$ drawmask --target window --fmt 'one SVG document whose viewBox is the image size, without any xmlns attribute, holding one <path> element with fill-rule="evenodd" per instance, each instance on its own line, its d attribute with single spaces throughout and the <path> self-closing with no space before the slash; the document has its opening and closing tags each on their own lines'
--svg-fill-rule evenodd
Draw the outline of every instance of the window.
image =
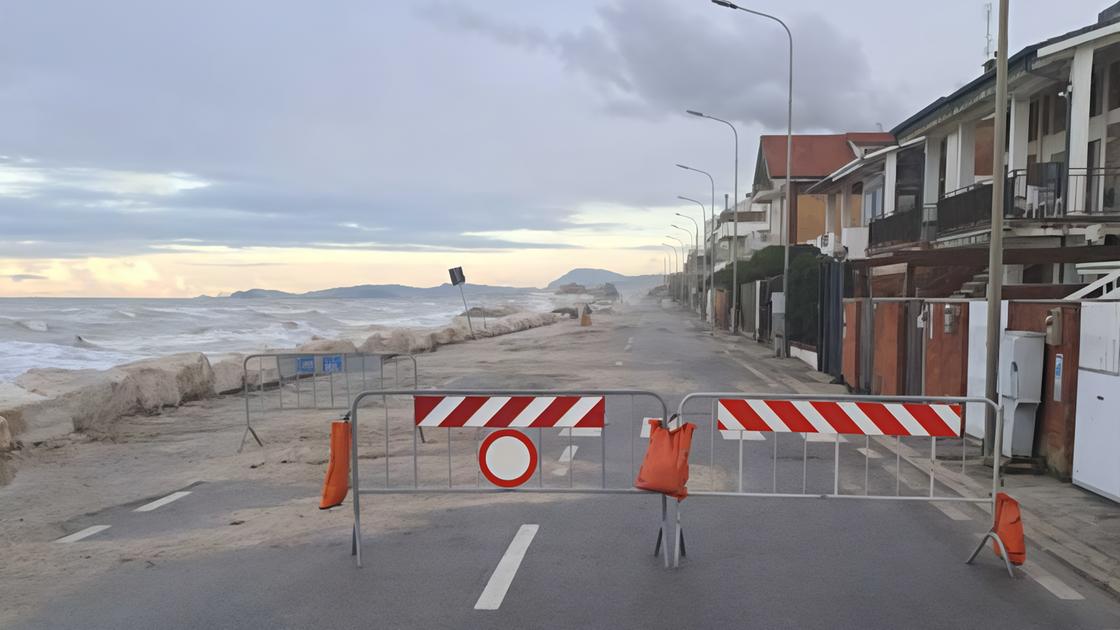
<svg viewBox="0 0 1120 630">
<path fill-rule="evenodd" d="M 875 219 L 882 218 L 883 214 L 883 187 L 884 183 L 883 176 L 879 175 L 865 182 L 863 189 L 863 194 L 862 211 L 864 225 Z"/>
<path fill-rule="evenodd" d="M 1054 133 L 1062 132 L 1066 130 L 1067 122 L 1067 97 L 1059 92 L 1053 99 L 1054 106 L 1053 109 L 1053 123 L 1052 128 Z M 1116 86 L 1120 89 L 1120 83 Z"/>
<path fill-rule="evenodd" d="M 1037 99 L 1032 99 L 1029 106 L 1028 123 L 1028 141 L 1036 140 L 1038 136 L 1038 107 L 1039 103 Z"/>
<path fill-rule="evenodd" d="M 924 174 L 925 156 L 921 147 L 914 147 L 899 152 L 896 163 L 895 212 L 907 212 L 919 209 L 922 204 L 922 193 Z"/>
<path fill-rule="evenodd" d="M 1089 115 L 1092 117 L 1100 114 L 1100 106 L 1099 108 L 1100 94 L 1099 75 L 1094 71 L 1091 76 L 1090 90 Z"/>
<path fill-rule="evenodd" d="M 1109 64 L 1108 75 L 1109 86 L 1108 93 L 1108 110 L 1120 108 L 1120 60 Z"/>
<path fill-rule="evenodd" d="M 938 199 L 942 198 L 946 192 L 947 160 L 947 152 L 948 146 L 947 137 L 943 137 L 940 142 L 939 149 L 938 182 L 938 188 L 937 193 Z"/>
<path fill-rule="evenodd" d="M 1051 101 L 1051 97 L 1048 95 L 1044 95 L 1041 100 L 1041 135 L 1045 136 L 1050 133 Z"/>
</svg>

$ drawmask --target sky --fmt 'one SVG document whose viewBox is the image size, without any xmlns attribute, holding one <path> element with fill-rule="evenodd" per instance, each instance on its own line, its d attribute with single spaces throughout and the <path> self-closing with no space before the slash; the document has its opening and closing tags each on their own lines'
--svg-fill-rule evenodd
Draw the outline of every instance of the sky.
<svg viewBox="0 0 1120 630">
<path fill-rule="evenodd" d="M 464 266 L 469 283 L 540 287 L 573 267 L 601 267 L 628 274 L 663 272 L 671 235 L 682 238 L 701 209 L 678 194 L 710 202 L 708 179 L 673 166 L 682 162 L 713 173 L 719 201 L 732 190 L 734 156 L 728 127 L 683 114 L 691 108 L 733 121 L 739 133 L 739 191 L 749 192 L 760 134 L 785 131 L 787 42 L 778 23 L 699 0 L 327 0 L 312 3 L 275 0 L 156 2 L 143 0 L 5 2 L 0 33 L 0 296 L 188 297 L 258 287 L 298 291 L 367 283 L 441 284 L 451 266 Z M 786 19 L 794 38 L 794 131 L 804 133 L 889 129 L 927 104 L 977 76 L 985 57 L 985 1 L 899 2 L 895 0 L 760 0 L 748 6 Z M 1012 0 L 1009 34 L 1012 50 L 1093 22 L 1108 2 L 1074 1 L 1056 11 L 1050 0 Z"/>
</svg>

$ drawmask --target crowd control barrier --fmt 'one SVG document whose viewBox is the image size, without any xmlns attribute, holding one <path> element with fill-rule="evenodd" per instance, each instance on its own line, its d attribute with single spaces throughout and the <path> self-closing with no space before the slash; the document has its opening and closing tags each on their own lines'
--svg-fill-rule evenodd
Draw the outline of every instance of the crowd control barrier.
<svg viewBox="0 0 1120 630">
<path fill-rule="evenodd" d="M 364 391 L 355 396 L 350 408 L 351 436 L 350 470 L 353 507 L 352 552 L 359 568 L 362 564 L 361 495 L 377 494 L 513 492 L 542 493 L 649 494 L 632 487 L 644 450 L 642 423 L 651 416 L 660 420 L 667 417 L 668 407 L 658 394 L 643 390 L 443 390 L 389 389 Z M 360 428 L 371 410 L 360 405 L 367 398 L 379 400 L 385 407 L 382 442 L 376 448 L 385 466 L 378 483 L 363 480 L 359 454 Z M 661 494 L 661 514 L 655 556 L 663 539 L 669 540 L 668 500 Z M 676 563 L 677 553 L 666 543 L 662 556 L 666 567 Z M 418 439 L 419 429 L 427 429 L 433 437 L 424 445 Z M 444 430 L 446 445 L 437 444 L 433 431 Z M 679 502 L 674 540 L 681 542 Z M 585 456 L 575 462 L 574 452 L 582 447 Z M 565 447 L 558 460 L 551 459 L 560 445 Z"/>
<path fill-rule="evenodd" d="M 688 484 L 687 497 L 763 497 L 983 503 L 993 504 L 1002 482 L 1000 466 L 993 467 L 990 492 L 965 482 L 970 448 L 963 434 L 963 406 L 968 403 L 990 406 L 996 413 L 994 452 L 999 452 L 1003 429 L 1002 409 L 989 400 L 973 397 L 816 395 L 728 392 L 702 392 L 685 395 L 671 417 L 661 396 L 646 390 L 517 391 L 389 389 L 362 392 L 353 398 L 350 415 L 352 433 L 350 467 L 353 502 L 352 553 L 361 567 L 361 494 L 519 491 L 523 492 L 636 493 L 633 484 L 643 444 L 642 420 L 656 419 L 670 431 L 688 421 L 698 426 L 690 457 L 694 472 Z M 374 396 L 385 406 L 383 445 L 377 445 L 385 465 L 379 484 L 360 477 L 359 422 L 370 416 L 359 403 Z M 598 451 L 577 470 L 570 457 L 568 468 L 548 474 L 541 453 L 566 441 L 570 456 L 575 450 L 573 435 L 598 437 Z M 664 566 L 678 566 L 684 550 L 678 502 L 673 545 L 664 544 Z M 446 445 L 418 443 L 418 429 L 446 429 Z M 656 556 L 662 539 L 669 542 L 668 500 L 663 496 Z M 637 399 L 644 399 L 645 409 L 634 406 Z"/>
<path fill-rule="evenodd" d="M 245 407 L 245 428 L 237 452 L 243 451 L 246 440 L 251 436 L 260 447 L 263 443 L 254 425 L 254 420 L 262 420 L 270 413 L 286 410 L 311 409 L 349 409 L 357 393 L 374 387 L 378 388 L 408 386 L 419 388 L 418 367 L 415 356 L 408 354 L 342 353 L 318 352 L 285 352 L 281 353 L 262 353 L 247 355 L 243 361 L 243 392 Z M 402 374 L 401 363 L 406 366 Z"/>
<path fill-rule="evenodd" d="M 719 458 L 737 451 L 736 477 L 731 483 L 712 474 L 711 487 L 690 489 L 689 496 L 731 496 L 985 503 L 994 505 L 1001 486 L 1001 467 L 993 466 L 990 493 L 968 496 L 959 484 L 951 490 L 939 481 L 938 475 L 958 466 L 963 476 L 966 469 L 968 446 L 963 430 L 963 404 L 976 403 L 993 408 L 997 419 L 994 437 L 994 452 L 1000 452 L 1004 418 L 1001 408 L 989 399 L 973 397 L 817 395 L 726 392 L 691 393 L 681 400 L 678 411 L 683 420 L 697 419 L 710 427 L 707 462 L 714 469 Z M 889 452 L 894 451 L 894 484 L 872 488 L 870 471 L 872 459 L 889 461 Z M 761 466 L 744 465 L 744 445 L 762 442 L 769 455 Z M 829 466 L 826 458 L 817 458 L 810 472 L 810 442 L 821 442 L 833 451 Z M 938 443 L 959 449 L 959 458 L 950 459 L 938 456 Z M 925 476 L 918 485 L 903 472 L 913 472 L 924 466 Z M 783 471 L 796 477 L 790 482 L 780 478 Z M 858 483 L 841 484 L 845 474 Z M 844 451 L 850 452 L 845 466 Z M 890 466 L 877 460 L 877 466 Z M 784 449 L 778 444 L 785 438 Z"/>
</svg>

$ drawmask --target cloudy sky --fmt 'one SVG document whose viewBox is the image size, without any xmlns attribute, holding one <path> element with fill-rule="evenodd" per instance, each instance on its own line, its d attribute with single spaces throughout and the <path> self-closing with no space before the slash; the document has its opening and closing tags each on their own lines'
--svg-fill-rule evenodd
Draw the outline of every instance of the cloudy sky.
<svg viewBox="0 0 1120 630">
<path fill-rule="evenodd" d="M 707 179 L 673 167 L 679 161 L 713 172 L 720 197 L 732 188 L 732 149 L 727 127 L 682 114 L 689 107 L 736 121 L 741 139 L 740 190 L 749 188 L 759 133 L 785 132 L 785 35 L 775 23 L 698 0 L 326 0 L 322 2 L 46 0 L 4 3 L 0 37 L 0 295 L 193 296 L 260 286 L 294 291 L 362 283 L 439 284 L 450 266 L 464 265 L 472 282 L 539 287 L 574 266 L 596 266 L 627 273 L 661 273 L 666 250 L 662 245 L 678 210 L 699 217 L 699 208 L 675 201 L 678 194 L 708 200 Z M 795 132 L 886 129 L 980 73 L 985 35 L 984 1 L 900 2 L 896 0 L 760 1 L 750 6 L 785 17 L 795 35 Z M 1090 23 L 1107 2 L 1067 2 L 1056 12 L 1052 0 L 1013 0 L 1011 49 Z"/>
</svg>

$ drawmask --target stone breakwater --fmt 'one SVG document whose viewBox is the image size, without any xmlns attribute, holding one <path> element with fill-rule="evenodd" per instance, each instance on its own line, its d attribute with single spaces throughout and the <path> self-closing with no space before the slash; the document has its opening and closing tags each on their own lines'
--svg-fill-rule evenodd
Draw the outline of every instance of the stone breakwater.
<svg viewBox="0 0 1120 630">
<path fill-rule="evenodd" d="M 63 436 L 75 431 L 96 435 L 109 434 L 118 419 L 129 415 L 158 414 L 164 407 L 174 407 L 190 401 L 241 391 L 247 380 L 250 386 L 277 383 L 276 369 L 254 370 L 244 373 L 243 355 L 224 355 L 211 361 L 205 354 L 192 352 L 171 355 L 124 364 L 105 370 L 32 369 L 17 377 L 13 383 L 0 383 L 0 452 Z M 414 328 L 377 331 L 359 344 L 346 340 L 317 339 L 296 348 L 295 352 L 382 353 L 421 353 L 433 351 L 440 346 L 467 341 L 473 337 L 465 318 L 457 318 L 450 325 L 436 328 Z M 517 313 L 494 319 L 488 319 L 485 328 L 476 320 L 474 338 L 498 336 L 554 323 L 559 320 L 554 314 Z"/>
</svg>

